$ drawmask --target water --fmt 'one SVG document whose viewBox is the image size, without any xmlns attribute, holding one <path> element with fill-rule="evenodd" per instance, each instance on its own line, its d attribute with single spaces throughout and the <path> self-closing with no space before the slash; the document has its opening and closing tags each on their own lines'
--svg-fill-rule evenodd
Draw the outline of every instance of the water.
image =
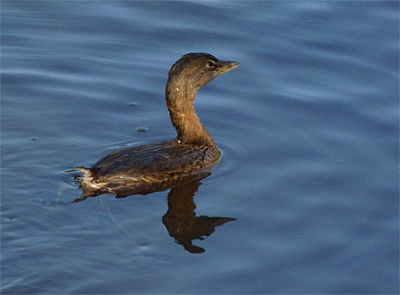
<svg viewBox="0 0 400 295">
<path fill-rule="evenodd" d="M 3 294 L 72 293 L 86 294 L 137 293 L 399 293 L 399 82 L 399 5 L 397 1 L 246 2 L 58 1 L 1 1 L 1 215 L 1 290 Z M 221 59 L 239 61 L 242 67 L 217 78 L 199 92 L 195 105 L 200 118 L 221 149 L 224 157 L 211 176 L 203 180 L 193 200 L 196 216 L 229 217 L 237 219 L 216 227 L 214 233 L 192 243 L 206 252 L 192 255 L 172 238 L 162 220 L 168 209 L 167 191 L 121 199 L 106 195 L 71 204 L 81 193 L 68 170 L 77 165 L 89 166 L 105 154 L 118 148 L 169 139 L 175 136 L 164 102 L 164 89 L 169 68 L 183 54 L 189 52 L 208 52 Z M 140 127 L 148 128 L 146 132 L 137 132 Z"/>
</svg>

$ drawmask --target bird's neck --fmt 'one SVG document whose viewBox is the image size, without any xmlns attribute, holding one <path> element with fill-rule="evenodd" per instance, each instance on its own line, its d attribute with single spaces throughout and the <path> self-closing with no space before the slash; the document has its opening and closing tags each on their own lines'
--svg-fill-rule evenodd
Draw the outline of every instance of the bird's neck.
<svg viewBox="0 0 400 295">
<path fill-rule="evenodd" d="M 215 142 L 200 121 L 200 120 L 195 111 L 193 103 L 196 94 L 198 90 L 192 87 L 188 87 L 188 85 L 184 83 L 174 81 L 170 79 L 167 84 L 166 91 L 166 100 L 168 109 L 170 114 L 171 120 L 178 134 L 176 139 L 182 143 L 202 145 L 208 145 L 217 148 Z"/>
</svg>

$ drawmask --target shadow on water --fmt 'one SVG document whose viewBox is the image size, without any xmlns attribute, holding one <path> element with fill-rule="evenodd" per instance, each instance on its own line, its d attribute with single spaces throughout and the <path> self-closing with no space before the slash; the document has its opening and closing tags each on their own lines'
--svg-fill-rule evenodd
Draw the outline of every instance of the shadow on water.
<svg viewBox="0 0 400 295">
<path fill-rule="evenodd" d="M 200 180 L 210 176 L 212 172 L 203 172 L 189 175 L 185 178 L 181 178 L 175 182 L 162 185 L 154 186 L 154 184 L 149 185 L 148 188 L 142 188 L 142 191 L 138 193 L 136 189 L 129 190 L 128 186 L 124 195 L 116 195 L 116 199 L 124 198 L 136 194 L 147 194 L 168 189 L 170 189 L 168 196 L 168 209 L 166 213 L 162 218 L 162 221 L 171 236 L 190 253 L 204 253 L 205 249 L 193 244 L 193 240 L 197 239 L 201 240 L 210 235 L 214 232 L 216 227 L 224 224 L 227 222 L 236 220 L 236 218 L 226 217 L 222 217 L 196 216 L 195 210 L 196 206 L 194 201 L 194 197 L 201 184 Z M 74 200 L 73 203 L 84 201 L 89 197 L 95 197 L 99 195 L 89 195 L 84 192 L 81 197 Z M 79 175 L 74 178 L 79 181 Z"/>
</svg>

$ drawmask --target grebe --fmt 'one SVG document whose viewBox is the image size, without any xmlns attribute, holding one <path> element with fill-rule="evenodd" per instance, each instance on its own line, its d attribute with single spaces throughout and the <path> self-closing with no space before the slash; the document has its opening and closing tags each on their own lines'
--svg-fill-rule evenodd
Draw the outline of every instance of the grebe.
<svg viewBox="0 0 400 295">
<path fill-rule="evenodd" d="M 168 81 L 166 87 L 166 101 L 172 123 L 177 132 L 177 137 L 166 141 L 127 148 L 113 152 L 101 159 L 89 169 L 82 166 L 75 167 L 85 173 L 78 178 L 83 189 L 82 199 L 91 196 L 108 193 L 114 193 L 119 197 L 135 194 L 144 194 L 168 188 L 192 178 L 200 179 L 208 175 L 205 168 L 210 168 L 220 157 L 220 153 L 214 140 L 201 123 L 194 109 L 194 99 L 197 92 L 200 88 L 221 74 L 237 68 L 240 64 L 232 61 L 221 61 L 209 54 L 203 53 L 190 53 L 182 56 L 171 68 L 168 75 Z"/>
</svg>

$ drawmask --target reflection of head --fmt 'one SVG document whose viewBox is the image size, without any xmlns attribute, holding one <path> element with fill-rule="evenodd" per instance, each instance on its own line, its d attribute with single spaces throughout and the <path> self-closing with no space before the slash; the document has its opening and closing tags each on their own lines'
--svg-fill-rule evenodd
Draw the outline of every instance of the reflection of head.
<svg viewBox="0 0 400 295">
<path fill-rule="evenodd" d="M 202 240 L 206 237 L 211 235 L 215 231 L 215 227 L 223 224 L 229 221 L 237 220 L 235 218 L 219 217 L 210 217 L 204 216 L 196 217 L 194 211 L 191 212 L 194 214 L 184 214 L 180 215 L 179 213 L 184 213 L 178 211 L 173 213 L 178 214 L 173 216 L 168 214 L 172 211 L 168 211 L 166 215 L 163 218 L 163 222 L 172 237 L 174 237 L 178 243 L 182 245 L 185 249 L 191 253 L 202 253 L 206 250 L 202 248 L 192 244 L 192 240 L 197 239 Z"/>
<path fill-rule="evenodd" d="M 186 245 L 181 243 L 179 243 L 183 245 L 184 249 L 193 254 L 205 253 L 205 249 L 201 247 L 199 247 L 195 245 L 193 245 L 191 241 L 188 242 L 191 244 Z"/>
</svg>

